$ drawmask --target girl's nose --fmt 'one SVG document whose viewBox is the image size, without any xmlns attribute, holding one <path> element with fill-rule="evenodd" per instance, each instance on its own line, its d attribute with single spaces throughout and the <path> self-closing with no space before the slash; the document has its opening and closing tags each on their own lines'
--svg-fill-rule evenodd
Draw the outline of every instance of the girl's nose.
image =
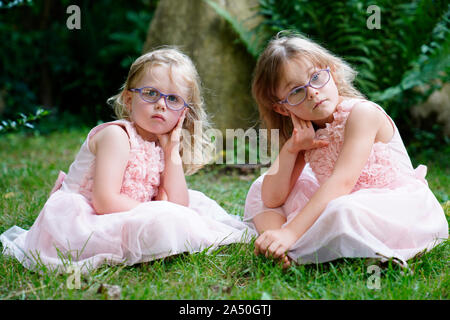
<svg viewBox="0 0 450 320">
<path fill-rule="evenodd" d="M 155 104 L 155 108 L 161 110 L 163 110 L 163 112 L 166 108 L 165 100 L 164 97 L 161 97 Z"/>
<path fill-rule="evenodd" d="M 318 89 L 312 88 L 310 87 L 308 91 L 309 91 L 308 94 L 309 99 L 314 99 L 312 98 L 316 95 L 318 95 L 319 91 L 318 93 Z"/>
</svg>

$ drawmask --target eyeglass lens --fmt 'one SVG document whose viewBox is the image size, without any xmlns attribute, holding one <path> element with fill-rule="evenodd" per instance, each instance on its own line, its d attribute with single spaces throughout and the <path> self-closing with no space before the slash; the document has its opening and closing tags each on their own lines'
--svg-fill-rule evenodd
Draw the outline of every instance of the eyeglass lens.
<svg viewBox="0 0 450 320">
<path fill-rule="evenodd" d="M 329 80 L 330 75 L 329 74 L 328 70 L 322 70 L 312 75 L 310 80 L 309 85 L 314 88 L 320 88 L 324 86 Z M 288 95 L 287 100 L 289 104 L 293 105 L 301 103 L 305 98 L 307 93 L 307 86 L 303 87 L 296 88 Z"/>
<path fill-rule="evenodd" d="M 158 101 L 161 97 L 161 93 L 157 90 L 153 88 L 143 88 L 141 91 L 142 96 L 144 100 L 150 102 L 154 102 Z M 184 101 L 180 96 L 176 95 L 169 95 L 165 97 L 165 100 L 169 107 L 176 109 L 181 109 L 184 105 Z"/>
</svg>

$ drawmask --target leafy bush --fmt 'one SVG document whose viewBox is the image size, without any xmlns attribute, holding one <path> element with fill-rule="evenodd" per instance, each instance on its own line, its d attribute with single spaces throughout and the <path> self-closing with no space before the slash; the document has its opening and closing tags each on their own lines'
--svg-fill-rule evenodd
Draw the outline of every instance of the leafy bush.
<svg viewBox="0 0 450 320">
<path fill-rule="evenodd" d="M 34 114 L 26 115 L 22 113 L 18 113 L 20 117 L 16 120 L 4 120 L 0 121 L 0 134 L 12 131 L 20 130 L 24 128 L 35 129 L 34 125 L 31 122 L 38 120 L 49 114 L 48 111 L 41 108 L 38 108 Z"/>
<path fill-rule="evenodd" d="M 38 105 L 52 111 L 47 122 L 93 125 L 100 120 L 111 120 L 112 109 L 106 105 L 106 99 L 116 93 L 125 79 L 131 62 L 140 54 L 157 1 L 143 0 L 134 0 L 123 2 L 105 0 L 91 1 L 84 0 L 76 1 L 66 0 L 56 1 L 47 0 L 2 2 L 0 6 L 0 42 L 4 44 L 0 48 L 0 119 L 16 119 L 18 113 L 32 114 Z M 67 7 L 73 4 L 78 5 L 81 12 L 81 29 L 69 30 L 65 23 L 71 14 L 66 13 Z M 74 119 L 61 121 L 61 117 L 68 115 Z"/>
</svg>

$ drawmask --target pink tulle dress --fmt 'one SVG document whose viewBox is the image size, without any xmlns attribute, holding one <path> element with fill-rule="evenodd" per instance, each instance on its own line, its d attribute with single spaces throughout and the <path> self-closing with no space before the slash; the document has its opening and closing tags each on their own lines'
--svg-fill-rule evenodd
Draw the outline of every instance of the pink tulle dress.
<svg viewBox="0 0 450 320">
<path fill-rule="evenodd" d="M 394 135 L 388 143 L 378 142 L 374 144 L 369 158 L 354 188 L 350 194 L 342 196 L 330 202 L 310 229 L 293 245 L 288 253 L 289 257 L 301 264 L 325 262 L 345 257 L 362 257 L 379 258 L 384 261 L 389 258 L 404 265 L 406 261 L 424 250 L 429 250 L 448 237 L 448 225 L 442 207 L 428 187 L 425 177 L 427 168 L 421 165 L 414 170 L 397 128 L 388 116 L 394 128 Z M 306 165 L 286 201 L 280 208 L 268 208 L 263 205 L 261 198 L 261 190 L 264 174 L 253 183 L 247 195 L 245 206 L 244 219 L 254 228 L 252 219 L 262 211 L 272 210 L 287 218 L 285 225 L 291 221 L 307 203 L 323 182 L 331 175 L 343 143 L 345 124 L 353 105 L 361 99 L 345 99 L 336 109 L 333 122 L 316 131 L 316 139 L 325 139 L 330 142 L 328 146 L 305 152 Z M 372 103 L 374 107 L 384 111 L 380 106 Z"/>
<path fill-rule="evenodd" d="M 154 201 L 160 181 L 160 175 L 164 168 L 164 155 L 161 148 L 153 142 L 144 141 L 137 133 L 133 124 L 124 120 L 120 120 L 102 124 L 92 129 L 66 175 L 61 172 L 48 200 L 31 228 L 27 231 L 17 226 L 12 227 L 0 236 L 4 254 L 15 256 L 26 267 L 32 269 L 42 264 L 51 269 L 59 269 L 75 265 L 85 272 L 106 263 L 111 265 L 123 263 L 129 265 L 161 258 L 185 252 L 197 252 L 206 249 L 211 250 L 221 245 L 250 241 L 255 232 L 242 222 L 239 216 L 230 215 L 214 201 L 199 191 L 189 190 L 189 208 L 166 201 Z M 128 133 L 131 147 L 130 156 L 124 175 L 121 192 L 143 203 L 130 211 L 101 215 L 96 215 L 91 202 L 95 156 L 88 148 L 89 139 L 107 125 L 121 125 Z"/>
</svg>

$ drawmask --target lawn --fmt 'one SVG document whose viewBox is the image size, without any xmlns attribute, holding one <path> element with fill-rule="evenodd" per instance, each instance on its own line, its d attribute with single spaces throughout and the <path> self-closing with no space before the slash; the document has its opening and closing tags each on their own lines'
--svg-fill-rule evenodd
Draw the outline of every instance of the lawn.
<svg viewBox="0 0 450 320">
<path fill-rule="evenodd" d="M 182 255 L 133 266 L 104 266 L 86 275 L 82 275 L 79 288 L 71 288 L 71 274 L 57 274 L 43 269 L 41 274 L 27 270 L 14 259 L 0 255 L 0 299 L 105 299 L 115 297 L 105 289 L 109 286 L 118 286 L 120 299 L 449 299 L 450 279 L 448 274 L 449 244 L 448 240 L 429 252 L 409 262 L 411 272 L 405 272 L 393 263 L 380 264 L 370 259 L 342 259 L 328 263 L 294 266 L 286 271 L 267 258 L 254 256 L 252 244 L 236 244 L 220 248 L 208 255 L 204 252 L 190 255 Z M 33 223 L 45 201 L 60 170 L 67 171 L 87 133 L 87 128 L 74 131 L 57 133 L 46 136 L 28 136 L 20 134 L 2 135 L 0 141 L 0 234 L 15 224 L 27 230 Z M 252 182 L 259 173 L 246 174 L 220 166 L 212 166 L 188 178 L 189 187 L 203 192 L 214 199 L 230 213 L 242 216 L 246 193 Z M 440 154 L 416 156 L 413 161 L 416 166 L 419 162 L 429 165 L 427 178 L 431 188 L 443 206 L 449 221 L 450 169 L 448 165 L 448 153 L 446 149 Z M 380 268 L 379 289 L 373 287 L 371 267 L 374 263 Z"/>
</svg>

